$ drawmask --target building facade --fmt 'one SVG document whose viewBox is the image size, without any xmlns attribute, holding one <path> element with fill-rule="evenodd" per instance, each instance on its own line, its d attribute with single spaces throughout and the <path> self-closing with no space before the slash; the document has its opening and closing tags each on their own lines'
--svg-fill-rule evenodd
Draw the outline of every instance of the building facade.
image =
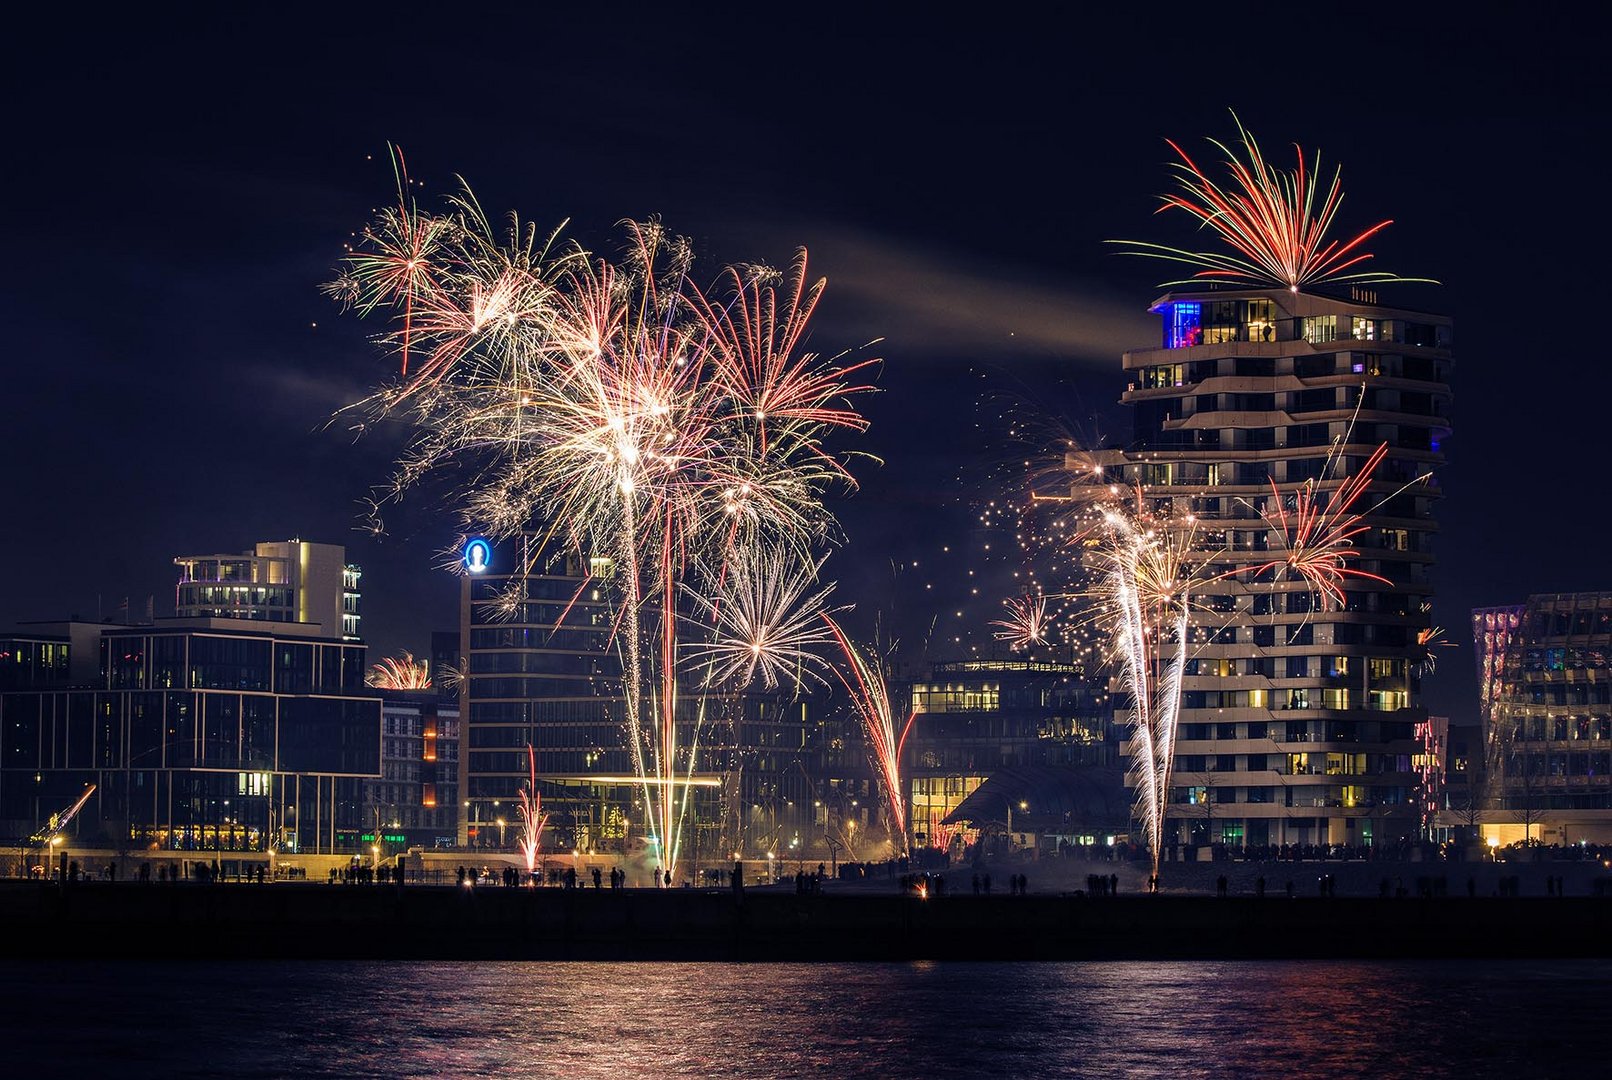
<svg viewBox="0 0 1612 1080">
<path fill-rule="evenodd" d="M 544 844 L 584 850 L 619 850 L 631 838 L 634 766 L 624 738 L 618 663 L 608 647 L 612 620 L 601 582 L 593 581 L 573 558 L 541 554 L 542 537 L 526 533 L 492 549 L 483 569 L 465 575 L 462 582 L 460 639 L 465 662 L 460 684 L 465 736 L 458 765 L 461 796 L 460 844 L 471 846 L 510 847 L 520 791 L 532 771 L 526 748 L 531 745 L 551 832 Z"/>
<path fill-rule="evenodd" d="M 628 738 L 607 560 L 546 553 L 539 534 L 525 534 L 487 550 L 487 561 L 463 577 L 461 609 L 463 739 L 459 763 L 461 844 L 513 849 L 520 793 L 534 764 L 547 825 L 544 850 L 611 852 L 653 860 L 659 854 L 648 848 L 642 794 Z M 679 781 L 678 800 L 685 806 L 680 859 L 723 863 L 801 848 L 813 836 L 812 802 L 823 802 L 817 787 L 820 725 L 810 704 L 785 694 L 717 693 L 684 683 L 676 707 L 679 745 L 698 747 L 694 768 Z"/>
<path fill-rule="evenodd" d="M 19 631 L 0 635 L 0 691 L 29 690 L 68 685 L 69 681 L 70 642 L 67 638 L 53 635 Z"/>
<path fill-rule="evenodd" d="M 1100 456 L 1111 477 L 1146 486 L 1148 496 L 1196 514 L 1204 558 L 1225 574 L 1201 600 L 1220 615 L 1214 627 L 1196 628 L 1184 685 L 1170 818 L 1170 842 L 1255 847 L 1286 844 L 1366 846 L 1411 839 L 1418 835 L 1417 725 L 1427 719 L 1419 700 L 1419 672 L 1425 649 L 1441 442 L 1449 430 L 1452 323 L 1444 317 L 1382 306 L 1365 293 L 1348 300 L 1278 289 L 1172 292 L 1151 305 L 1163 324 L 1160 346 L 1126 352 L 1123 361 L 1135 431 L 1127 449 Z M 1278 498 L 1291 510 L 1307 485 L 1325 494 L 1359 471 L 1380 445 L 1387 453 L 1354 510 L 1362 515 L 1352 566 L 1388 580 L 1347 579 L 1343 610 L 1322 610 L 1303 581 L 1238 578 L 1233 571 L 1262 565 L 1284 546 L 1282 535 L 1260 514 Z"/>
<path fill-rule="evenodd" d="M 412 848 L 455 847 L 459 820 L 459 714 L 457 697 L 441 695 L 433 690 L 401 691 L 374 690 L 382 699 L 380 778 L 364 781 L 364 827 L 351 842 L 358 846 L 379 845 L 385 855 Z"/>
<path fill-rule="evenodd" d="M 258 543 L 253 551 L 232 555 L 187 555 L 174 558 L 181 574 L 176 589 L 175 611 L 178 617 L 206 617 L 319 625 L 324 635 L 354 641 L 361 638 L 360 568 L 347 562 L 343 546 L 296 540 Z"/>
<path fill-rule="evenodd" d="M 1472 616 L 1483 709 L 1486 774 L 1476 825 L 1485 837 L 1506 844 L 1524 840 L 1563 844 L 1612 841 L 1612 591 L 1533 595 L 1524 604 L 1475 610 Z"/>
<path fill-rule="evenodd" d="M 199 618 L 163 620 L 157 625 L 105 627 L 100 635 L 99 679 L 91 686 L 39 686 L 0 693 L 0 835 L 23 839 L 94 784 L 95 793 L 74 824 L 80 842 L 121 850 L 328 852 L 346 850 L 343 833 L 364 825 L 364 782 L 381 776 L 381 700 L 364 687 L 365 646 L 311 634 L 307 625 Z"/>
<path fill-rule="evenodd" d="M 1018 834 L 1045 832 L 1052 837 L 1079 837 L 1123 831 L 1126 813 L 1118 772 L 1113 710 L 1106 685 L 1077 665 L 1047 660 L 995 659 L 935 663 L 928 677 L 911 681 L 907 694 L 914 719 L 903 759 L 913 843 L 943 850 L 953 849 L 965 836 L 958 811 L 973 796 L 965 828 L 976 835 L 985 823 L 1006 825 L 1017 811 Z M 1080 811 L 1093 802 L 1111 804 L 1119 813 L 1098 823 Z M 1068 792 L 1112 788 L 1094 800 L 1066 797 Z"/>
</svg>

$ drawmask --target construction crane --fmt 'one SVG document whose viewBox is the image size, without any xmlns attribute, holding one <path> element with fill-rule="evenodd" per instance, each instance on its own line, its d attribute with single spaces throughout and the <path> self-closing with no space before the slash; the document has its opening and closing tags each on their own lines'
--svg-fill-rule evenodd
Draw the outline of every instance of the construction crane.
<svg viewBox="0 0 1612 1080">
<path fill-rule="evenodd" d="M 97 788 L 95 784 L 89 784 L 85 790 L 71 806 L 61 813 L 53 814 L 43 826 L 30 837 L 30 843 L 35 846 L 48 846 L 52 844 L 85 804 Z"/>
<path fill-rule="evenodd" d="M 54 814 L 37 830 L 26 839 L 17 841 L 18 873 L 23 876 L 44 874 L 48 877 L 48 867 L 36 865 L 31 867 L 27 852 L 40 848 L 48 860 L 49 851 L 61 840 L 62 832 L 87 802 L 96 789 L 96 785 L 90 783 L 77 799 L 64 811 Z"/>
</svg>

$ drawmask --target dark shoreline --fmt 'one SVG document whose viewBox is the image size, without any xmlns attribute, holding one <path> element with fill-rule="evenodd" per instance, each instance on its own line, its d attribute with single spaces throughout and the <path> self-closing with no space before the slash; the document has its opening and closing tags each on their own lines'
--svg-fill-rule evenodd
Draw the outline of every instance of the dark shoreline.
<svg viewBox="0 0 1612 1080">
<path fill-rule="evenodd" d="M 590 890 L 298 885 L 89 884 L 68 886 L 0 882 L 1 959 L 250 959 L 846 961 L 1418 958 L 1598 958 L 1612 956 L 1612 898 L 1326 898 L 1166 896 L 952 896 L 933 900 L 865 890 L 799 897 L 791 891 L 752 889 L 739 900 L 726 891 Z"/>
</svg>

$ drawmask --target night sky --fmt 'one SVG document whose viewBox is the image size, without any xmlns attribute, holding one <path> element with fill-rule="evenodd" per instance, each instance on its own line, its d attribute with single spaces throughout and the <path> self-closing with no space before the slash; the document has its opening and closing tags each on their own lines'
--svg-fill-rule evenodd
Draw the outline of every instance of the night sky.
<svg viewBox="0 0 1612 1080">
<path fill-rule="evenodd" d="M 864 611 L 894 604 L 912 624 L 928 623 L 928 601 L 891 572 L 950 543 L 965 552 L 985 464 L 1004 456 L 989 400 L 1014 393 L 1123 443 L 1119 352 L 1158 341 L 1148 308 L 1168 267 L 1112 254 L 1109 237 L 1190 243 L 1185 219 L 1151 215 L 1169 181 L 1167 136 L 1202 150 L 1204 135 L 1234 140 L 1233 108 L 1276 162 L 1291 165 L 1291 141 L 1344 166 L 1343 228 L 1395 219 L 1375 247 L 1381 268 L 1444 282 L 1384 288 L 1382 301 L 1456 318 L 1455 435 L 1445 442 L 1435 616 L 1457 642 L 1426 687 L 1431 708 L 1467 719 L 1476 710 L 1466 613 L 1539 591 L 1612 588 L 1605 560 L 1606 314 L 1589 280 L 1609 240 L 1599 204 L 1609 90 L 1601 34 L 1540 7 L 1526 19 L 1450 21 L 1362 5 L 1306 16 L 1298 7 L 1149 9 L 1133 21 L 977 7 L 961 20 L 932 5 L 897 15 L 817 8 L 690 20 L 668 6 L 592 15 L 470 13 L 472 5 L 334 16 L 329 6 L 103 19 L 76 11 L 51 22 L 12 22 L 6 48 L 6 380 L 0 395 L 0 622 L 114 613 L 122 600 L 172 613 L 175 554 L 239 550 L 289 536 L 342 543 L 364 568 L 366 635 L 379 652 L 428 651 L 430 630 L 455 625 L 456 582 L 433 566 L 455 523 L 424 501 L 393 510 L 380 540 L 358 531 L 361 499 L 384 477 L 402 432 L 354 437 L 332 414 L 389 372 L 361 325 L 318 293 L 348 237 L 394 190 L 385 144 L 401 145 L 428 201 L 465 176 L 486 207 L 557 225 L 587 247 L 609 251 L 618 219 L 656 214 L 694 240 L 706 273 L 734 260 L 785 263 L 800 244 L 829 283 L 812 344 L 831 351 L 882 336 L 873 432 L 853 446 L 886 459 L 840 509 L 848 543 L 826 571 Z M 946 589 L 962 564 L 938 565 Z M 968 619 L 997 617 L 982 600 Z"/>
</svg>

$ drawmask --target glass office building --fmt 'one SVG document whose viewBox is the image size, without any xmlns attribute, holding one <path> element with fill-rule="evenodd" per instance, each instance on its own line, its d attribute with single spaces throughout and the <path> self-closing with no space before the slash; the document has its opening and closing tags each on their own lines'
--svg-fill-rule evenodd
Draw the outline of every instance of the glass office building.
<svg viewBox="0 0 1612 1080">
<path fill-rule="evenodd" d="M 242 622 L 218 619 L 175 619 L 154 626 L 108 627 L 101 633 L 99 675 L 93 686 L 55 686 L 0 692 L 0 834 L 25 838 L 93 783 L 97 789 L 75 824 L 79 840 L 116 849 L 326 852 L 344 850 L 343 834 L 363 826 L 363 781 L 381 776 L 381 700 L 364 686 L 365 646 L 335 639 L 242 629 Z"/>
</svg>

